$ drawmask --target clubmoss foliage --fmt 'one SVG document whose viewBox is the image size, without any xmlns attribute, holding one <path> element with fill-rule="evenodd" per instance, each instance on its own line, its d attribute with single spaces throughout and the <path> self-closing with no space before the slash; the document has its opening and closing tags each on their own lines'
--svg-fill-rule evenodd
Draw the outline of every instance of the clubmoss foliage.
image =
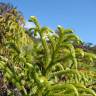
<svg viewBox="0 0 96 96">
<path fill-rule="evenodd" d="M 0 94 L 2 94 L 4 88 L 4 93 L 6 89 L 6 91 L 8 96 L 96 96 L 96 69 L 94 70 L 93 64 L 96 59 L 96 55 L 93 53 L 84 51 L 82 48 L 78 48 L 73 45 L 77 45 L 79 46 L 82 42 L 78 36 L 74 34 L 73 30 L 69 29 L 64 29 L 62 26 L 58 25 L 56 31 L 50 29 L 49 27 L 45 26 L 42 27 L 35 16 L 31 16 L 29 20 L 29 22 L 35 23 L 35 27 L 33 27 L 28 30 L 25 29 L 20 23 L 16 21 L 16 16 L 15 16 L 10 13 L 5 13 L 7 14 L 0 15 L 0 75 Z M 29 34 L 31 34 L 32 33 L 31 37 Z"/>
</svg>

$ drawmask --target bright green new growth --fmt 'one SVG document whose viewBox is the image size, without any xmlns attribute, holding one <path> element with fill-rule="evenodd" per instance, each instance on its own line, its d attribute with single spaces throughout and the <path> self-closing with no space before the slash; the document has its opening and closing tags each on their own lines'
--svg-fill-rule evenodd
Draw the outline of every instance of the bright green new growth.
<svg viewBox="0 0 96 96">
<path fill-rule="evenodd" d="M 74 43 L 78 45 L 82 43 L 80 39 L 74 34 L 72 30 L 68 29 L 64 29 L 63 27 L 59 25 L 56 32 L 55 32 L 48 27 L 44 26 L 45 27 L 41 27 L 36 17 L 32 16 L 31 16 L 29 21 L 34 23 L 36 27 L 30 28 L 28 32 L 34 32 L 34 36 L 30 37 L 25 33 L 25 29 L 18 25 L 18 23 L 14 23 L 15 26 L 11 27 L 13 29 L 10 29 L 8 33 L 14 33 L 10 36 L 13 37 L 18 37 L 18 39 L 11 38 L 11 41 L 10 39 L 7 35 L 5 38 L 5 42 L 4 48 L 6 48 L 1 50 L 8 50 L 9 54 L 6 57 L 7 53 L 6 52 L 5 55 L 0 55 L 0 67 L 4 72 L 4 79 L 6 83 L 12 82 L 22 94 L 22 96 L 96 96 L 96 92 L 90 87 L 88 87 L 88 85 L 93 83 L 96 77 L 95 72 L 87 70 L 82 70 L 81 64 L 85 63 L 84 58 L 88 60 L 88 63 L 92 63 L 96 58 L 94 54 L 86 52 L 85 53 L 83 49 L 74 47 Z M 12 95 L 13 93 L 9 90 L 8 89 L 8 94 Z M 39 41 L 35 41 L 38 39 L 34 38 L 38 35 L 40 35 L 38 37 Z M 13 21 L 11 22 L 10 20 L 10 24 L 14 22 Z M 11 28 L 10 27 L 6 25 L 9 28 Z M 27 90 L 29 87 L 29 91 Z M 16 28 L 16 31 L 12 31 L 15 30 Z M 1 21 L 3 17 L 0 20 Z M 10 60 L 9 57 L 10 55 Z"/>
</svg>

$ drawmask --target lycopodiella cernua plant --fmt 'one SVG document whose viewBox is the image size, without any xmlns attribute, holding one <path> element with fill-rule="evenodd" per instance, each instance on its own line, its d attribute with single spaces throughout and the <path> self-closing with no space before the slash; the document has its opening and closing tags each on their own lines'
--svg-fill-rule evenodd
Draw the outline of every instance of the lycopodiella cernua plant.
<svg viewBox="0 0 96 96">
<path fill-rule="evenodd" d="M 27 30 L 22 26 L 20 26 L 20 22 L 16 22 L 16 17 L 11 14 L 12 13 L 8 13 L 0 16 L 0 68 L 0 86 L 6 85 L 6 91 L 8 96 L 96 96 L 96 71 L 92 70 L 90 70 L 90 65 L 92 65 L 96 61 L 96 55 L 91 52 L 86 52 L 83 48 L 77 47 L 75 46 L 81 46 L 82 42 L 78 36 L 70 29 L 66 29 L 59 25 L 57 27 L 56 31 L 53 30 L 46 26 L 42 27 L 35 16 L 31 16 L 29 20 L 29 22 L 31 22 L 35 24 L 35 26 Z M 9 15 L 10 19 L 6 19 Z M 0 94 L 3 94 L 2 93 L 0 90 Z M 15 95 L 18 93 L 20 95 Z M 15 8 L 14 11 L 16 11 Z M 3 71 L 3 76 L 2 74 Z M 0 89 L 1 90 L 1 86 Z"/>
</svg>

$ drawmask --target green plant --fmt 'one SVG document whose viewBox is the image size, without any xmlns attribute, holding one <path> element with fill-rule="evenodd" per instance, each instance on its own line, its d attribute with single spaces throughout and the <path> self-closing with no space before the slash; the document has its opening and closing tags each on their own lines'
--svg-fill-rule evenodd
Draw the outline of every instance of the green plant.
<svg viewBox="0 0 96 96">
<path fill-rule="evenodd" d="M 9 50 L 10 49 L 9 53 L 11 54 L 11 59 L 9 60 L 8 58 L 9 54 L 6 58 L 6 56 L 0 56 L 0 67 L 4 72 L 4 78 L 5 82 L 7 85 L 11 82 L 20 93 L 23 96 L 88 96 L 88 95 L 92 96 L 96 96 L 96 92 L 90 87 L 88 85 L 93 83 L 95 77 L 95 72 L 88 70 L 84 69 L 85 70 L 81 70 L 82 66 L 85 62 L 84 58 L 85 59 L 89 62 L 86 63 L 89 64 L 96 60 L 96 56 L 92 53 L 85 52 L 83 49 L 74 47 L 74 43 L 78 45 L 82 43 L 78 36 L 75 35 L 73 31 L 69 29 L 65 29 L 61 26 L 60 25 L 57 27 L 57 31 L 55 32 L 48 27 L 44 26 L 45 27 L 41 27 L 36 17 L 32 16 L 31 16 L 29 21 L 34 23 L 36 27 L 30 28 L 28 32 L 34 32 L 32 39 L 26 34 L 24 29 L 21 26 L 20 29 L 22 30 L 18 30 L 18 35 L 16 35 L 16 31 L 12 31 L 10 29 L 9 33 L 14 32 L 11 37 L 15 36 L 13 37 L 19 36 L 18 40 L 14 39 L 10 39 L 14 41 L 15 42 L 9 42 L 5 45 L 8 49 Z M 8 93 L 9 95 L 14 94 L 14 91 L 9 90 L 8 88 Z M 21 45 L 20 40 L 22 40 L 23 36 L 27 36 L 29 38 L 27 38 L 23 39 L 23 43 Z M 36 37 L 37 35 L 39 39 L 40 40 L 36 42 Z M 25 39 L 29 40 L 29 44 L 27 41 L 25 45 Z M 20 35 L 21 31 L 24 35 Z M 16 23 L 18 27 L 18 23 Z M 17 27 L 15 27 L 16 29 L 17 31 Z M 13 23 L 13 22 L 14 21 L 10 22 Z M 14 26 L 13 29 L 14 30 Z"/>
</svg>

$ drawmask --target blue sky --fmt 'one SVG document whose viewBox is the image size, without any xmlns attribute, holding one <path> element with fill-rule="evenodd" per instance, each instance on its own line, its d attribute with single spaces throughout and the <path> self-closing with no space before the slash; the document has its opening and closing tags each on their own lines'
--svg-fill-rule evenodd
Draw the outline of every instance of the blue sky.
<svg viewBox="0 0 96 96">
<path fill-rule="evenodd" d="M 52 28 L 52 29 L 56 29 L 57 24 L 58 25 L 61 25 L 65 27 L 66 28 L 70 28 L 74 30 L 76 34 L 78 34 L 82 40 L 84 40 L 86 42 L 91 42 L 95 44 L 96 44 L 95 31 L 96 33 L 96 0 L 0 0 L 0 1 L 9 2 L 10 2 L 20 10 L 23 14 L 26 20 L 27 20 L 31 17 L 29 16 L 37 16 L 42 26 L 48 26 Z"/>
</svg>

